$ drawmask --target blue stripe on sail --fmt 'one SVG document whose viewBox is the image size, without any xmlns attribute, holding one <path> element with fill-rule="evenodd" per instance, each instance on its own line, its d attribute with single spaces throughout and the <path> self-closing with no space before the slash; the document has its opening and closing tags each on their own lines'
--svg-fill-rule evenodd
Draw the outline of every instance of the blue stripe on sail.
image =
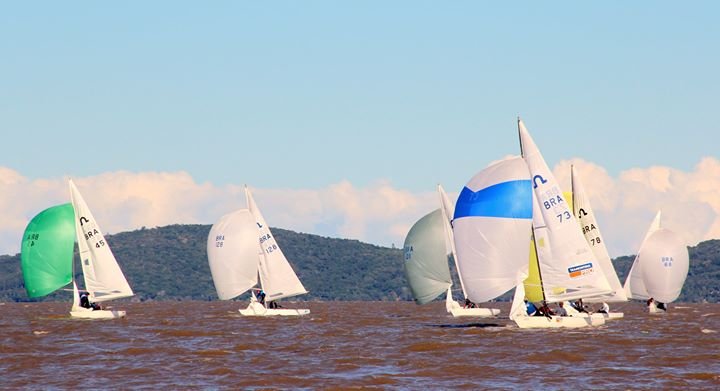
<svg viewBox="0 0 720 391">
<path fill-rule="evenodd" d="M 454 217 L 456 219 L 464 217 L 489 217 L 512 218 L 519 218 L 532 219 L 532 186 L 530 180 L 514 180 L 493 185 L 475 192 L 466 187 L 464 187 L 460 194 L 456 205 Z"/>
</svg>

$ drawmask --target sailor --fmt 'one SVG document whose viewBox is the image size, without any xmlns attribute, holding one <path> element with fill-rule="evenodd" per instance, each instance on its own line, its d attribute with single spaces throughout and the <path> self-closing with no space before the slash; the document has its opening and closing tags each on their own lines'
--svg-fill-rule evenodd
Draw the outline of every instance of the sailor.
<svg viewBox="0 0 720 391">
<path fill-rule="evenodd" d="M 80 298 L 80 306 L 84 308 L 90 309 L 91 305 L 89 299 L 89 293 L 85 291 L 81 291 L 79 294 Z"/>
<path fill-rule="evenodd" d="M 556 315 L 563 317 L 568 316 L 567 311 L 564 307 L 564 302 L 562 301 L 561 300 L 558 304 L 559 307 L 555 310 Z"/>
<path fill-rule="evenodd" d="M 601 309 L 597 311 L 598 313 L 609 314 L 610 311 L 609 306 L 606 302 L 603 302 L 602 307 Z"/>
<path fill-rule="evenodd" d="M 526 311 L 527 315 L 532 316 L 536 315 L 537 311 L 537 307 L 531 302 L 530 302 L 526 299 L 524 299 L 524 302 L 526 307 Z"/>
<path fill-rule="evenodd" d="M 657 304 L 657 309 L 664 310 L 662 311 L 667 311 L 666 304 L 658 301 Z"/>
<path fill-rule="evenodd" d="M 257 297 L 258 302 L 263 305 L 265 305 L 265 296 L 266 296 L 265 292 L 261 289 L 258 294 Z"/>
<path fill-rule="evenodd" d="M 469 298 L 466 298 L 465 301 L 464 308 L 477 308 L 477 305 L 469 300 Z"/>
</svg>

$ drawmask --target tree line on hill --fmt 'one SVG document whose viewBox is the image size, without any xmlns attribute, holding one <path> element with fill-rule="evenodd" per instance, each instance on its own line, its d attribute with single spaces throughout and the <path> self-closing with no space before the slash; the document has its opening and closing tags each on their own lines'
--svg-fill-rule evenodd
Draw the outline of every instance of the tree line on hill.
<svg viewBox="0 0 720 391">
<path fill-rule="evenodd" d="M 313 301 L 380 301 L 413 300 L 404 275 L 402 250 L 378 246 L 353 240 L 331 238 L 273 228 L 273 233 L 280 246 L 309 293 L 294 299 Z M 210 225 L 173 225 L 164 227 L 138 230 L 105 236 L 136 295 L 132 300 L 218 300 L 207 261 L 206 246 Z M 720 240 L 709 240 L 690 248 L 690 272 L 678 302 L 718 302 L 720 298 Z M 70 301 L 68 292 L 58 291 L 44 298 L 31 300 L 25 293 L 20 266 L 20 255 L 0 255 L 0 301 Z M 624 281 L 635 256 L 622 256 L 613 260 L 620 279 Z M 81 280 L 79 257 L 75 255 L 76 275 Z M 512 295 L 504 295 L 502 300 L 510 299 Z"/>
</svg>

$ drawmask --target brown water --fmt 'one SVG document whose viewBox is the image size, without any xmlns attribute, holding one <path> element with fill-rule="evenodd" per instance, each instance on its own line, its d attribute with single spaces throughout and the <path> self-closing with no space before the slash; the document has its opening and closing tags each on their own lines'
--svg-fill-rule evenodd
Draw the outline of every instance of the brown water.
<svg viewBox="0 0 720 391">
<path fill-rule="evenodd" d="M 444 314 L 444 302 L 419 307 L 411 303 L 349 302 L 293 303 L 286 306 L 312 309 L 310 316 L 281 318 L 248 318 L 236 313 L 246 302 L 117 303 L 116 307 L 128 310 L 127 319 L 105 321 L 72 320 L 68 318 L 69 303 L 8 303 L 0 305 L 0 378 L 3 389 L 151 388 L 250 389 L 304 388 L 459 389 L 527 389 L 539 386 L 548 389 L 720 389 L 720 304 L 674 304 L 667 315 L 647 315 L 639 302 L 613 306 L 613 310 L 625 311 L 626 317 L 597 328 L 578 330 L 521 330 L 505 319 L 455 319 Z M 507 314 L 509 303 L 497 304 Z"/>
</svg>

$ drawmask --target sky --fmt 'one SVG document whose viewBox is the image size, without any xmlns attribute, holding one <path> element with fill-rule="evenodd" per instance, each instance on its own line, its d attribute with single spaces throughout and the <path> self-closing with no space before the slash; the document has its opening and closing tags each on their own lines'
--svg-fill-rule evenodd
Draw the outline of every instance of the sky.
<svg viewBox="0 0 720 391">
<path fill-rule="evenodd" d="M 113 232 L 178 223 L 211 224 L 224 214 L 244 206 L 243 185 L 248 184 L 270 225 L 299 231 L 400 247 L 411 224 L 437 206 L 436 184 L 441 183 L 453 198 L 469 178 L 493 161 L 519 152 L 516 119 L 520 115 L 561 183 L 569 186 L 569 162 L 579 167 L 612 256 L 634 254 L 657 209 L 663 209 L 665 226 L 679 233 L 689 245 L 720 236 L 720 128 L 714 121 L 720 84 L 719 4 L 710 1 L 678 2 L 652 1 L 585 3 L 379 1 L 347 2 L 320 1 L 238 2 L 133 1 L 117 3 L 4 2 L 0 16 L 0 214 L 0 254 L 17 253 L 26 222 L 46 207 L 69 200 L 66 180 L 72 176 L 105 231 Z"/>
</svg>

